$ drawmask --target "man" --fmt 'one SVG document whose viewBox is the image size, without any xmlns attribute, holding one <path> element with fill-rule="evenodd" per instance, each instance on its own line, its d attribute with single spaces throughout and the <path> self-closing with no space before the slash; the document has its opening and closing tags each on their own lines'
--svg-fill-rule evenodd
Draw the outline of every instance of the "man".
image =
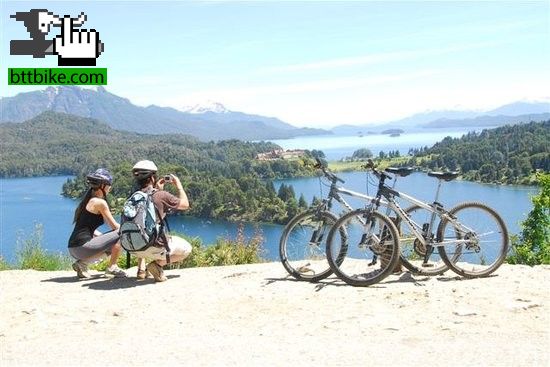
<svg viewBox="0 0 550 367">
<path fill-rule="evenodd" d="M 152 193 L 152 200 L 159 216 L 158 221 L 162 221 L 170 210 L 187 210 L 189 207 L 189 202 L 186 194 L 178 177 L 172 174 L 159 179 L 157 177 L 157 167 L 154 162 L 148 160 L 144 160 L 136 163 L 133 168 L 132 172 L 137 184 L 141 191 Z M 176 263 L 185 259 L 190 254 L 192 249 L 190 244 L 185 240 L 179 237 L 171 236 L 165 233 L 158 236 L 156 246 L 151 246 L 146 250 L 135 255 L 138 256 L 138 279 L 145 279 L 148 271 L 157 282 L 162 282 L 167 280 L 162 267 L 167 264 L 166 247 L 166 241 L 168 242 L 169 256 L 168 256 L 170 263 Z M 175 196 L 168 192 L 163 190 L 166 184 L 174 184 L 178 192 L 178 196 Z M 152 260 L 145 268 L 145 258 Z"/>
</svg>

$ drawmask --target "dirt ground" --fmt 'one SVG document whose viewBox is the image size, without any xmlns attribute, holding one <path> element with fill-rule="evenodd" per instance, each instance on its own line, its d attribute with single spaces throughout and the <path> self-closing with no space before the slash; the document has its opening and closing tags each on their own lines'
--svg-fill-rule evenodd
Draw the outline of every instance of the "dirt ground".
<svg viewBox="0 0 550 367">
<path fill-rule="evenodd" d="M 464 280 L 449 272 L 437 277 L 413 276 L 407 272 L 389 277 L 381 283 L 367 288 L 353 288 L 332 277 L 318 283 L 299 282 L 289 278 L 280 263 L 166 271 L 169 281 L 156 284 L 150 279 L 138 283 L 134 268 L 127 279 L 108 279 L 100 275 L 88 280 L 78 280 L 73 272 L 0 271 L 0 366 L 30 366 L 82 366 L 266 365 L 273 366 L 387 366 L 550 366 L 550 266 L 533 267 L 504 265 L 491 278 Z"/>
</svg>

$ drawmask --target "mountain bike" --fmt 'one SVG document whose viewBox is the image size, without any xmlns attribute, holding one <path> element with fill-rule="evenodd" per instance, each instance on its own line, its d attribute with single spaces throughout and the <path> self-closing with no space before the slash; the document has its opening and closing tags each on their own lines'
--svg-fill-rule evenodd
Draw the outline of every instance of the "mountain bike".
<svg viewBox="0 0 550 367">
<path fill-rule="evenodd" d="M 463 202 L 447 211 L 438 200 L 442 182 L 454 180 L 459 174 L 455 172 L 429 172 L 428 176 L 439 179 L 434 203 L 426 203 L 386 185 L 385 181 L 392 178 L 388 173 L 378 171 L 371 160 L 366 168 L 370 168 L 379 180 L 377 194 L 368 207 L 343 215 L 332 227 L 327 239 L 327 259 L 332 270 L 341 278 L 349 283 L 353 283 L 354 274 L 345 268 L 346 261 L 342 258 L 341 239 L 339 233 L 342 228 L 346 229 L 348 238 L 351 232 L 361 232 L 361 228 L 354 228 L 354 218 L 361 215 L 365 218 L 375 217 L 384 197 L 388 207 L 397 215 L 397 225 L 400 229 L 399 238 L 403 265 L 413 272 L 430 275 L 441 274 L 449 268 L 459 275 L 470 278 L 486 276 L 495 271 L 504 261 L 508 248 L 508 231 L 502 219 L 496 211 L 484 204 L 477 202 Z M 396 197 L 414 204 L 404 211 L 396 201 Z M 435 227 L 435 220 L 439 218 L 439 224 Z"/>
<path fill-rule="evenodd" d="M 279 245 L 279 253 L 281 262 L 289 274 L 299 280 L 318 281 L 329 276 L 332 271 L 326 259 L 326 236 L 333 224 L 337 221 L 338 217 L 332 212 L 334 200 L 342 205 L 345 212 L 350 212 L 354 209 L 346 202 L 342 195 L 354 197 L 369 203 L 375 198 L 338 186 L 338 182 L 344 185 L 345 181 L 333 174 L 318 160 L 316 166 L 330 183 L 329 195 L 315 207 L 300 213 L 290 220 L 283 230 Z M 413 169 L 407 168 L 396 169 L 396 174 L 403 177 L 411 173 Z M 346 228 L 340 228 L 340 237 L 343 244 L 344 249 L 347 238 Z M 379 204 L 384 205 L 383 200 Z"/>
</svg>

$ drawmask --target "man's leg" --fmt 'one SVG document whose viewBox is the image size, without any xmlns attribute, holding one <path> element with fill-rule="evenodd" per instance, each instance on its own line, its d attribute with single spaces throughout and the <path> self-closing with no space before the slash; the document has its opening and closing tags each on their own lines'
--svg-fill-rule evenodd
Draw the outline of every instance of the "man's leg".
<svg viewBox="0 0 550 367">
<path fill-rule="evenodd" d="M 170 263 L 176 263 L 182 261 L 189 256 L 192 250 L 191 244 L 184 239 L 180 237 L 172 236 L 169 241 L 170 255 Z M 166 258 L 156 260 L 156 263 L 161 266 L 167 265 Z"/>
</svg>

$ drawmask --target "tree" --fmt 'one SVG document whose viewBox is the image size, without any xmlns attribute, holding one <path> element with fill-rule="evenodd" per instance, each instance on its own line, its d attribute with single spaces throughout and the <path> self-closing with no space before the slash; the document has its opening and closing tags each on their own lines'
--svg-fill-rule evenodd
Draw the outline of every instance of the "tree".
<svg viewBox="0 0 550 367">
<path fill-rule="evenodd" d="M 323 151 L 313 149 L 315 150 L 311 150 L 310 153 L 311 157 L 316 158 L 318 158 L 320 160 L 324 160 L 326 157 Z"/>
<path fill-rule="evenodd" d="M 283 182 L 280 187 L 278 193 L 278 197 L 285 202 L 287 202 L 291 199 L 295 199 L 295 193 L 292 185 L 285 185 Z"/>
<path fill-rule="evenodd" d="M 266 188 L 269 194 L 274 196 L 276 195 L 276 191 L 274 186 L 273 181 L 270 180 L 266 182 Z"/>
<path fill-rule="evenodd" d="M 371 150 L 367 148 L 363 148 L 356 150 L 352 155 L 352 159 L 365 159 L 372 158 L 373 156 L 373 154 Z"/>
<path fill-rule="evenodd" d="M 307 201 L 306 201 L 304 196 L 302 193 L 299 198 L 298 205 L 299 208 L 302 209 L 307 209 L 308 207 Z"/>
<path fill-rule="evenodd" d="M 539 173 L 537 178 L 541 188 L 541 192 L 537 195 L 532 197 L 533 207 L 527 218 L 522 224 L 523 230 L 519 239 L 514 239 L 512 244 L 513 254 L 508 258 L 508 262 L 515 264 L 525 264 L 529 265 L 550 264 L 550 173 Z"/>
</svg>

